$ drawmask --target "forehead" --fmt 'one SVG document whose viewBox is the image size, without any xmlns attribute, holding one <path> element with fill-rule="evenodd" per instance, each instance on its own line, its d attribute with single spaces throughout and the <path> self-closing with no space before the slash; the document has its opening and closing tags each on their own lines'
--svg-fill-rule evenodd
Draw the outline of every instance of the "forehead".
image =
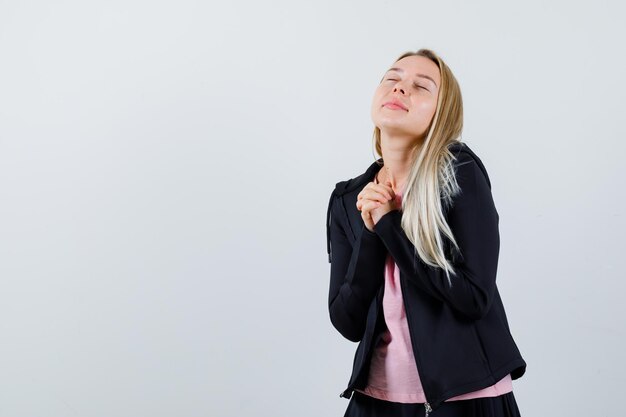
<svg viewBox="0 0 626 417">
<path fill-rule="evenodd" d="M 411 76 L 418 74 L 422 74 L 433 79 L 438 87 L 440 83 L 440 76 L 439 69 L 435 63 L 428 58 L 420 56 L 409 56 L 401 59 L 392 64 L 389 69 L 396 68 L 400 70 L 400 72 L 405 73 Z"/>
</svg>

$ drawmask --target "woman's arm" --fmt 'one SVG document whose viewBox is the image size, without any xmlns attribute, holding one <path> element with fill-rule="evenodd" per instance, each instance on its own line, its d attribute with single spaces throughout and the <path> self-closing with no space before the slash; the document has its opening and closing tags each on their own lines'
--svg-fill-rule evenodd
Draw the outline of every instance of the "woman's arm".
<svg viewBox="0 0 626 417">
<path fill-rule="evenodd" d="M 344 337 L 354 342 L 360 341 L 364 333 L 368 310 L 378 290 L 384 281 L 384 266 L 387 253 L 385 246 L 377 234 L 369 232 L 365 233 L 364 226 L 359 230 L 353 247 L 346 236 L 345 229 L 341 219 L 346 217 L 340 215 L 342 208 L 340 200 L 343 197 L 332 195 L 330 202 L 330 223 L 331 265 L 329 295 L 328 302 L 330 318 L 333 325 Z"/>
<path fill-rule="evenodd" d="M 448 213 L 448 223 L 461 251 L 460 260 L 453 264 L 457 276 L 450 274 L 451 288 L 443 269 L 431 267 L 423 262 L 416 253 L 414 245 L 409 240 L 401 226 L 401 212 L 397 210 L 390 211 L 381 217 L 373 230 L 379 235 L 404 276 L 426 293 L 448 304 L 462 314 L 472 319 L 479 319 L 485 316 L 490 308 L 494 294 L 499 251 L 499 217 L 492 196 L 488 179 L 472 156 L 463 151 L 456 162 L 456 179 L 462 191 L 453 198 L 453 204 Z"/>
</svg>

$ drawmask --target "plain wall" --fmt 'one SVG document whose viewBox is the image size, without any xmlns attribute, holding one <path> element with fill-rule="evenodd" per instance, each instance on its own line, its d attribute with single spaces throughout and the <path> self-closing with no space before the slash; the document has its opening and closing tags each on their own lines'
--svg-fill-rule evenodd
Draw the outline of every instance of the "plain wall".
<svg viewBox="0 0 626 417">
<path fill-rule="evenodd" d="M 620 2 L 426 2 L 404 1 L 297 2 L 105 1 L 19 1 L 0 1 L 0 417 L 342 416 L 349 401 L 338 396 L 348 383 L 355 346 L 331 327 L 327 307 L 329 276 L 325 228 L 327 201 L 336 182 L 359 175 L 374 161 L 370 101 L 382 74 L 402 52 L 427 47 L 439 52 L 461 84 L 466 109 L 463 138 L 486 164 L 500 218 L 501 249 L 497 280 L 515 340 L 528 365 L 526 374 L 512 384 L 523 417 L 618 415 L 625 383 L 623 235 L 625 231 L 624 142 L 624 5 Z"/>
</svg>

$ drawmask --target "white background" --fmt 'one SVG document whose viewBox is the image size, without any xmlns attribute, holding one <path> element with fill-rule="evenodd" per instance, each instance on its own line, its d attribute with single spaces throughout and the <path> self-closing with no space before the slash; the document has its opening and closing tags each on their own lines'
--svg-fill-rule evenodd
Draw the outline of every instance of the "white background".
<svg viewBox="0 0 626 417">
<path fill-rule="evenodd" d="M 0 1 L 0 417 L 342 416 L 349 401 L 338 396 L 348 383 L 355 347 L 332 327 L 327 312 L 328 271 L 325 220 L 328 198 L 335 182 L 361 174 L 373 161 L 370 102 L 381 75 L 402 52 L 427 47 L 437 51 L 453 70 L 462 88 L 465 107 L 464 139 L 486 164 L 500 217 L 501 253 L 497 280 L 514 337 L 529 368 L 513 386 L 523 416 L 604 416 L 621 414 L 625 379 L 624 233 L 624 104 L 626 64 L 623 52 L 624 8 L 620 2 L 505 2 L 327 1 L 306 2 L 106 1 Z"/>
</svg>

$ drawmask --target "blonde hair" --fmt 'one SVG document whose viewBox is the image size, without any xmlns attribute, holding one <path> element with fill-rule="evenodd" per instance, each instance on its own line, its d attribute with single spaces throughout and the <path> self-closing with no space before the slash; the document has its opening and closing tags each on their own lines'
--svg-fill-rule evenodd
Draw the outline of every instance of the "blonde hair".
<svg viewBox="0 0 626 417">
<path fill-rule="evenodd" d="M 454 156 L 448 149 L 449 145 L 459 142 L 463 126 L 463 108 L 461 91 L 457 81 L 449 68 L 437 54 L 429 49 L 420 49 L 416 52 L 407 52 L 398 57 L 396 61 L 408 56 L 422 56 L 430 59 L 438 66 L 441 80 L 436 110 L 421 147 L 418 142 L 411 150 L 412 163 L 402 200 L 402 216 L 401 225 L 408 238 L 413 244 L 420 259 L 427 265 L 444 269 L 451 287 L 450 273 L 456 276 L 453 266 L 445 256 L 447 243 L 443 242 L 442 235 L 448 238 L 456 250 L 461 252 L 444 215 L 444 211 L 450 205 L 453 196 L 460 191 L 454 172 Z M 374 127 L 374 144 L 376 152 L 382 157 L 380 128 Z"/>
</svg>

